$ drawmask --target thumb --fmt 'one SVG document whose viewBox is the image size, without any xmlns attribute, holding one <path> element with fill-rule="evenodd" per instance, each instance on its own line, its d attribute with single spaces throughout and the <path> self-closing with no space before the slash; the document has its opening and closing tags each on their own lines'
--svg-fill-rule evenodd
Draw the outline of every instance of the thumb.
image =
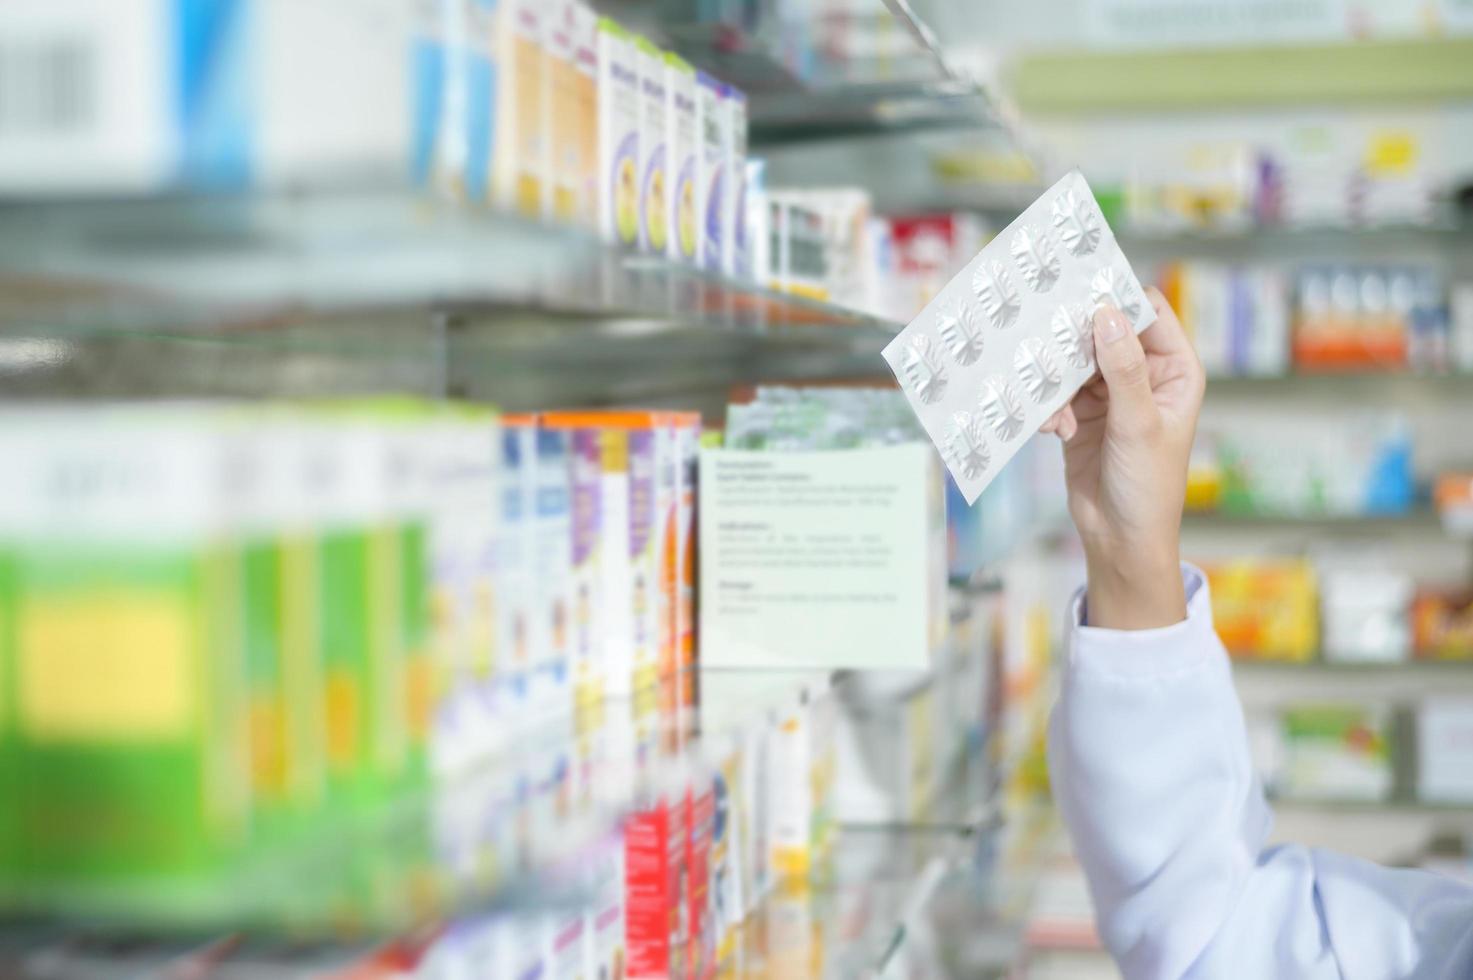
<svg viewBox="0 0 1473 980">
<path fill-rule="evenodd" d="M 1109 392 L 1108 424 L 1113 431 L 1129 435 L 1148 433 L 1159 423 L 1159 412 L 1152 396 L 1147 360 L 1143 347 L 1126 317 L 1114 307 L 1104 306 L 1095 311 L 1093 325 L 1096 359 Z"/>
</svg>

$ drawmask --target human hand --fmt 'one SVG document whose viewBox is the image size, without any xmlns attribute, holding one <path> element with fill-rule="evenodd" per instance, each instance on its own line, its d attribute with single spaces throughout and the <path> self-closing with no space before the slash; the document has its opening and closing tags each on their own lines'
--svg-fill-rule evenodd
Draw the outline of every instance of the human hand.
<svg viewBox="0 0 1473 980">
<path fill-rule="evenodd" d="M 1143 629 L 1171 625 L 1185 618 L 1185 599 L 1179 568 L 1179 538 L 1188 462 L 1206 382 L 1199 360 L 1177 317 L 1157 289 L 1147 292 L 1158 319 L 1137 338 L 1128 319 L 1111 306 L 1096 311 L 1093 323 L 1095 351 L 1100 374 L 1041 427 L 1063 439 L 1070 512 L 1083 541 L 1088 569 L 1088 617 L 1090 625 L 1118 629 Z"/>
</svg>

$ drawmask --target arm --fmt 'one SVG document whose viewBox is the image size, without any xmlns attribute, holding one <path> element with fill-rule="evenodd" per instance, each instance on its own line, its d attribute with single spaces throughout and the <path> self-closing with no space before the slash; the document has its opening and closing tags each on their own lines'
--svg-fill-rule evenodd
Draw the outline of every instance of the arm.
<svg viewBox="0 0 1473 980">
<path fill-rule="evenodd" d="M 1385 869 L 1333 854 L 1294 847 L 1263 849 L 1272 819 L 1252 770 L 1244 727 L 1227 660 L 1212 628 L 1209 597 L 1199 572 L 1175 565 L 1186 462 L 1202 392 L 1201 370 L 1169 307 L 1155 294 L 1159 322 L 1137 339 L 1107 328 L 1111 310 L 1097 318 L 1095 343 L 1103 376 L 1048 426 L 1065 438 L 1071 509 L 1084 541 L 1090 578 L 1087 598 L 1076 599 L 1072 640 L 1050 733 L 1050 760 L 1056 796 L 1089 881 L 1102 938 L 1128 978 L 1306 977 L 1321 978 L 1473 977 L 1473 890 L 1432 874 Z"/>
<path fill-rule="evenodd" d="M 1198 571 L 1185 567 L 1186 619 L 1152 631 L 1121 631 L 1076 625 L 1050 735 L 1050 761 L 1058 802 L 1088 878 L 1103 940 L 1128 978 L 1235 977 L 1355 978 L 1473 977 L 1473 889 L 1432 873 L 1386 869 L 1328 852 L 1293 847 L 1263 848 L 1272 819 L 1252 770 L 1243 723 L 1225 654 L 1213 631 L 1207 589 Z M 1082 624 L 1082 599 L 1075 606 L 1075 623 Z"/>
</svg>

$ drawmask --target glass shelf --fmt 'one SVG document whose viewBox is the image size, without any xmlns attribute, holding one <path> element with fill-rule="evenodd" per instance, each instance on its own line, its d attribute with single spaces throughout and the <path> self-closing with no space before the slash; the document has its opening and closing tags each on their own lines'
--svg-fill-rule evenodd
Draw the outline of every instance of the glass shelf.
<svg viewBox="0 0 1473 980">
<path fill-rule="evenodd" d="M 713 765 L 739 729 L 798 704 L 831 683 L 829 674 L 810 672 L 702 672 L 699 730 L 658 723 L 653 690 L 631 699 L 610 698 L 596 711 L 594 722 L 575 725 L 571 717 L 551 718 L 520 733 L 515 743 L 469 768 L 434 779 L 433 785 L 303 831 L 289 843 L 254 855 L 215 875 L 147 882 L 109 890 L 70 887 L 43 892 L 30 888 L 0 895 L 0 947 L 7 933 L 31 936 L 70 932 L 108 936 L 159 936 L 182 940 L 239 934 L 273 940 L 354 942 L 411 935 L 451 918 L 514 909 L 551 909 L 590 899 L 585 873 L 590 857 L 617 840 L 623 820 L 670 785 L 683 785 L 695 765 Z"/>
<path fill-rule="evenodd" d="M 750 141 L 755 148 L 849 137 L 935 130 L 1000 130 L 1005 128 L 987 91 L 952 68 L 934 32 L 906 0 L 872 0 L 869 7 L 831 19 L 785 20 L 770 16 L 752 21 L 700 19 L 688 3 L 672 0 L 662 4 L 658 19 L 611 0 L 605 4 L 697 65 L 749 94 Z"/>
<path fill-rule="evenodd" d="M 1396 532 L 1417 533 L 1442 533 L 1443 529 L 1437 512 L 1423 505 L 1404 513 L 1384 514 L 1278 514 L 1268 513 L 1252 514 L 1188 511 L 1183 515 L 1183 530 L 1228 532 L 1243 529 L 1299 529 L 1309 531 L 1370 533 Z"/>
<path fill-rule="evenodd" d="M 1343 372 L 1321 372 L 1258 376 L 1224 375 L 1209 377 L 1207 384 L 1208 397 L 1306 396 L 1319 398 L 1375 395 L 1390 398 L 1441 396 L 1473 397 L 1473 373 L 1425 373 L 1402 370 Z"/>
<path fill-rule="evenodd" d="M 784 294 L 660 260 L 624 254 L 583 233 L 391 191 L 10 204 L 0 210 L 0 369 L 11 396 L 296 395 L 383 391 L 472 395 L 517 408 L 654 399 L 687 391 L 723 391 L 732 384 L 799 378 L 877 377 L 885 374 L 879 354 L 899 325 L 831 304 Z"/>
<path fill-rule="evenodd" d="M 1246 658 L 1233 658 L 1232 663 L 1233 671 L 1260 674 L 1267 677 L 1314 676 L 1333 675 L 1355 677 L 1378 678 L 1388 675 L 1424 677 L 1428 683 L 1438 683 L 1450 677 L 1473 676 L 1473 660 L 1427 660 L 1417 659 L 1395 662 L 1368 662 L 1316 660 L 1305 662 L 1296 662 Z"/>
<path fill-rule="evenodd" d="M 1332 814 L 1343 813 L 1427 815 L 1447 814 L 1473 817 L 1473 802 L 1462 804 L 1429 802 L 1409 799 L 1367 800 L 1343 800 L 1282 796 L 1278 796 L 1269 800 L 1273 808 L 1302 812 Z"/>
</svg>

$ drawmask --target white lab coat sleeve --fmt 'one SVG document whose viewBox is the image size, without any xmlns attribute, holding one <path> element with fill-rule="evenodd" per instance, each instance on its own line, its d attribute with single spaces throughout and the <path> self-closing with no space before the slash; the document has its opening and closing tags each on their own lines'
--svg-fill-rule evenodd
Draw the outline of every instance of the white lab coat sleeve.
<svg viewBox="0 0 1473 980">
<path fill-rule="evenodd" d="M 1059 700 L 1050 722 L 1049 755 L 1055 796 L 1090 886 L 1102 940 L 1129 980 L 1319 978 L 1327 980 L 1473 979 L 1473 888 L 1430 872 L 1388 869 L 1327 851 L 1291 846 L 1264 848 L 1272 817 L 1250 762 L 1244 721 L 1223 647 L 1213 631 L 1208 591 L 1200 572 L 1184 565 L 1189 617 L 1170 628 L 1127 632 L 1086 627 L 1083 594 L 1076 598 Z"/>
</svg>

